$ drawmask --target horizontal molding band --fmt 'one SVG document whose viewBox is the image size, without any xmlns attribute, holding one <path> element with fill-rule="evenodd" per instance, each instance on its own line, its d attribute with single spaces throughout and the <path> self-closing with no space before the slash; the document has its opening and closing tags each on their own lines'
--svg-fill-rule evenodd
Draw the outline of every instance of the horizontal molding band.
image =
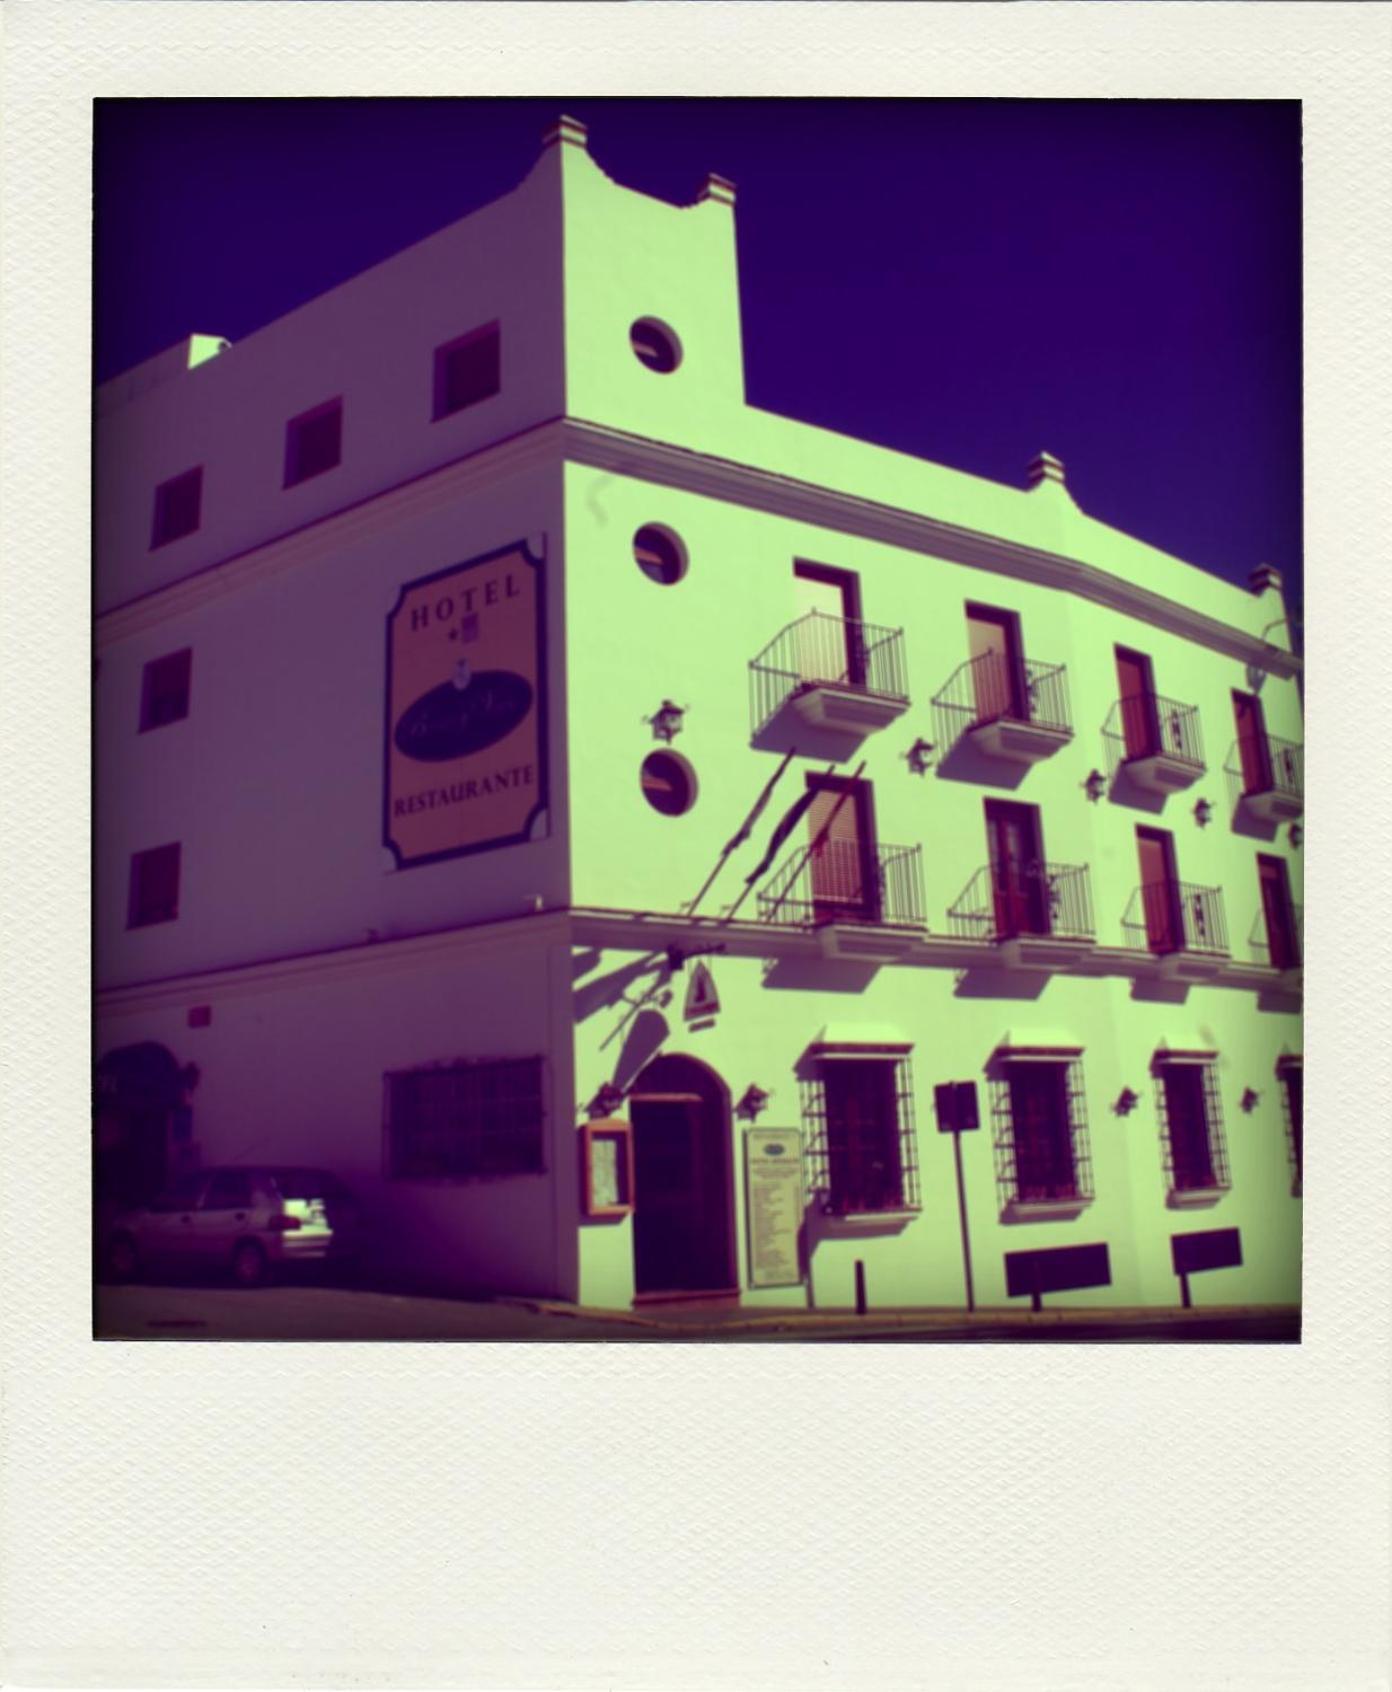
<svg viewBox="0 0 1392 1692">
<path fill-rule="evenodd" d="M 271 539 L 98 615 L 95 625 L 98 650 L 252 583 L 331 552 L 349 531 L 358 543 L 506 477 L 550 464 L 572 463 L 706 496 L 712 499 L 1056 589 L 1132 617 L 1284 678 L 1302 674 L 1299 656 L 1086 563 L 781 474 L 575 418 L 552 418 L 397 486 L 374 493 L 289 534 Z"/>
<path fill-rule="evenodd" d="M 1101 978 L 1160 979 L 1158 958 L 1122 947 L 1080 946 L 1064 965 L 1046 970 L 1007 965 L 992 943 L 924 932 L 898 932 L 882 957 L 860 953 L 849 959 L 827 959 L 820 932 L 797 926 L 723 920 L 719 917 L 574 906 L 526 913 L 516 917 L 308 953 L 252 961 L 106 987 L 95 993 L 98 1010 L 111 1015 L 155 1009 L 208 997 L 222 998 L 289 988 L 312 981 L 411 970 L 451 957 L 523 944 L 583 946 L 639 953 L 719 943 L 727 956 L 772 961 L 825 961 L 830 971 L 843 961 L 885 968 L 965 970 L 985 969 L 1026 977 L 1050 973 Z M 1298 997 L 1277 970 L 1230 959 L 1192 984 Z M 856 926 L 856 934 L 873 943 L 875 928 Z"/>
</svg>

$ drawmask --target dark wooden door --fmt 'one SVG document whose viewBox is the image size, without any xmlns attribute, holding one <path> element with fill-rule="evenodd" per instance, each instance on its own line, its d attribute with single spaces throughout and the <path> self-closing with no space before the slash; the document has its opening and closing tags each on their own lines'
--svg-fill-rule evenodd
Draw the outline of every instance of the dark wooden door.
<svg viewBox="0 0 1392 1692">
<path fill-rule="evenodd" d="M 1157 953 L 1170 953 L 1182 948 L 1184 941 L 1183 923 L 1171 836 L 1165 831 L 1143 828 L 1137 828 L 1137 839 L 1140 874 L 1140 889 L 1148 949 Z"/>
<path fill-rule="evenodd" d="M 1116 652 L 1121 714 L 1126 758 L 1131 759 L 1151 756 L 1160 749 L 1159 725 L 1150 660 L 1146 655 L 1118 646 Z"/>
<path fill-rule="evenodd" d="M 876 922 L 881 914 L 869 784 L 862 781 L 820 776 L 808 778 L 815 794 L 808 812 L 811 852 L 809 868 L 814 921 Z"/>
<path fill-rule="evenodd" d="M 997 938 L 1006 938 L 1024 934 L 1046 934 L 1051 931 L 1038 814 L 1035 807 L 1011 802 L 988 800 L 985 805 Z"/>
<path fill-rule="evenodd" d="M 1271 789 L 1272 780 L 1269 749 L 1261 704 L 1256 695 L 1233 690 L 1233 698 L 1238 750 L 1243 782 L 1243 791 L 1247 794 L 1265 793 Z"/>
<path fill-rule="evenodd" d="M 1282 859 L 1259 854 L 1257 860 L 1263 913 L 1268 940 L 1270 960 L 1275 969 L 1296 968 L 1300 962 L 1299 947 L 1293 908 L 1290 896 L 1287 866 Z"/>
<path fill-rule="evenodd" d="M 722 1115 L 717 1100 L 702 1093 L 653 1093 L 631 1095 L 630 1103 L 634 1145 L 635 1202 L 633 1232 L 636 1289 L 639 1293 L 720 1290 L 730 1285 L 729 1223 Z"/>
<path fill-rule="evenodd" d="M 972 676 L 977 722 L 988 722 L 1004 717 L 1027 721 L 1029 716 L 1017 619 L 1013 613 L 972 605 L 967 610 L 969 653 L 972 663 Z"/>
</svg>

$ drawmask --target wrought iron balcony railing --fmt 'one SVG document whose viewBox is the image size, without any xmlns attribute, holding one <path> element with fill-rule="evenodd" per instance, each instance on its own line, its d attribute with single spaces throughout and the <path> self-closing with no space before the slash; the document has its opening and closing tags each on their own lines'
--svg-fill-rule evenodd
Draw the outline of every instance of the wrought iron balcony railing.
<svg viewBox="0 0 1392 1692">
<path fill-rule="evenodd" d="M 1117 700 L 1102 731 L 1115 744 L 1117 763 L 1160 756 L 1164 756 L 1202 767 L 1204 755 L 1197 707 L 1156 695 L 1139 695 Z"/>
<path fill-rule="evenodd" d="M 759 920 L 819 927 L 832 922 L 895 926 L 926 926 L 920 847 L 877 846 L 869 849 L 854 841 L 829 840 L 814 852 L 803 850 L 782 864 L 758 895 Z"/>
<path fill-rule="evenodd" d="M 1266 794 L 1274 794 L 1289 800 L 1303 800 L 1303 746 L 1272 736 L 1253 735 L 1233 742 L 1224 769 L 1235 781 L 1239 795 L 1244 798 L 1254 798 Z"/>
<path fill-rule="evenodd" d="M 752 716 L 756 733 L 768 723 L 790 697 L 821 687 L 846 688 L 871 697 L 907 705 L 908 697 L 902 631 L 812 611 L 782 629 L 750 663 Z"/>
<path fill-rule="evenodd" d="M 1303 906 L 1292 901 L 1287 908 L 1287 916 L 1284 922 L 1278 919 L 1273 923 L 1265 909 L 1259 909 L 1249 935 L 1249 947 L 1254 961 L 1282 970 L 1301 968 L 1303 958 Z"/>
<path fill-rule="evenodd" d="M 1095 936 L 1088 867 L 1033 862 L 1021 865 L 985 866 L 977 872 L 947 913 L 951 932 L 959 938 L 995 941 L 1034 936 L 1091 941 Z"/>
<path fill-rule="evenodd" d="M 1185 952 L 1216 957 L 1229 956 L 1222 890 L 1164 881 L 1144 884 L 1134 892 L 1121 921 L 1126 946 L 1162 955 Z"/>
<path fill-rule="evenodd" d="M 947 750 L 970 730 L 998 721 L 1018 722 L 1070 736 L 1073 732 L 1064 667 L 1022 660 L 1017 663 L 1002 654 L 985 653 L 960 665 L 932 701 L 938 744 Z"/>
</svg>

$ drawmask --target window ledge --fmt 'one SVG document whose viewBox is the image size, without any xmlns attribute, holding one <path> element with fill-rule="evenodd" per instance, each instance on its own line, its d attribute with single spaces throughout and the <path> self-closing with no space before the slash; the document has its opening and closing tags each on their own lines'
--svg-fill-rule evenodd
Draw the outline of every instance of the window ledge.
<svg viewBox="0 0 1392 1692">
<path fill-rule="evenodd" d="M 1169 1193 L 1167 1201 L 1168 1207 L 1174 1209 L 1192 1209 L 1212 1207 L 1225 1197 L 1229 1189 L 1225 1187 L 1211 1187 L 1179 1190 L 1173 1190 Z"/>
<path fill-rule="evenodd" d="M 825 1223 L 848 1231 L 861 1231 L 882 1227 L 902 1228 L 921 1215 L 921 1207 L 901 1206 L 890 1209 L 871 1211 L 853 1211 L 847 1212 L 823 1210 L 822 1216 Z"/>
<path fill-rule="evenodd" d="M 1014 1222 L 1061 1220 L 1068 1220 L 1077 1216 L 1093 1202 L 1089 1195 L 1080 1197 L 1025 1201 L 1014 1199 L 1007 1203 L 1004 1214 L 1006 1220 Z"/>
</svg>

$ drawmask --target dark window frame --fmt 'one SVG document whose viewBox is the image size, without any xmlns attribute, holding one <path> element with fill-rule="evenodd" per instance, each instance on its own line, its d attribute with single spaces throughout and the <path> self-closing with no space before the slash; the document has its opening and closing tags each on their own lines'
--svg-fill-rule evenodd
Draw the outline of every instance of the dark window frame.
<svg viewBox="0 0 1392 1692">
<path fill-rule="evenodd" d="M 147 662 L 143 668 L 139 729 L 143 733 L 186 719 L 190 708 L 192 647 L 186 647 Z"/>
<path fill-rule="evenodd" d="M 495 319 L 437 347 L 433 356 L 432 421 L 439 421 L 469 409 L 501 393 L 501 323 Z M 474 377 L 473 382 L 456 382 L 462 370 Z M 471 364 L 479 368 L 469 370 Z"/>
<path fill-rule="evenodd" d="M 343 461 L 343 431 L 344 409 L 342 396 L 336 396 L 288 419 L 286 426 L 283 487 L 287 489 L 316 478 L 340 466 Z M 332 418 L 335 426 L 332 459 L 321 462 L 312 459 L 306 466 L 306 446 L 316 438 L 311 432 L 320 424 Z"/>
<path fill-rule="evenodd" d="M 1094 1197 L 1083 1069 L 1080 1052 L 1042 1048 L 1025 1056 L 1011 1056 L 994 1064 L 989 1072 L 992 1090 L 993 1138 L 998 1188 L 1003 1208 L 1058 1204 L 1088 1204 Z M 1035 1069 L 1052 1071 L 1048 1086 L 1055 1089 L 1060 1115 L 1049 1127 L 1055 1143 L 1051 1148 L 1027 1143 L 1022 1132 L 1026 1088 Z M 1066 1141 L 1068 1169 L 1065 1175 L 1058 1142 Z M 1037 1080 L 1041 1094 L 1046 1084 L 1042 1075 Z"/>
<path fill-rule="evenodd" d="M 178 919 L 181 887 L 181 843 L 175 842 L 137 852 L 131 855 L 127 921 L 127 928 L 140 928 Z M 162 872 L 165 878 L 166 888 L 163 898 L 159 896 L 158 878 Z"/>
<path fill-rule="evenodd" d="M 1288 1151 L 1292 1169 L 1292 1196 L 1303 1196 L 1303 1059 L 1286 1057 L 1278 1061 L 1276 1072 L 1280 1088 Z"/>
<path fill-rule="evenodd" d="M 155 487 L 151 526 L 150 550 L 156 550 L 196 532 L 201 528 L 203 468 L 200 464 L 160 483 Z M 192 488 L 191 499 L 187 493 Z"/>
<path fill-rule="evenodd" d="M 850 1050 L 820 1057 L 802 1083 L 802 1111 L 807 1138 L 808 1185 L 824 1214 L 835 1216 L 871 1215 L 921 1210 L 911 1064 L 908 1052 L 858 1053 Z M 867 1090 L 854 1107 L 849 1096 L 858 1082 Z M 855 1120 L 857 1107 L 865 1109 L 859 1121 Z"/>
<path fill-rule="evenodd" d="M 546 1174 L 545 1063 L 539 1055 L 517 1058 L 477 1060 L 388 1072 L 384 1078 L 385 1174 L 390 1180 L 458 1183 Z"/>
<path fill-rule="evenodd" d="M 1162 1156 L 1168 1189 L 1171 1194 L 1225 1192 L 1232 1188 L 1215 1061 L 1210 1058 L 1184 1058 L 1158 1053 L 1154 1066 L 1157 1090 L 1157 1115 L 1161 1132 Z"/>
</svg>

